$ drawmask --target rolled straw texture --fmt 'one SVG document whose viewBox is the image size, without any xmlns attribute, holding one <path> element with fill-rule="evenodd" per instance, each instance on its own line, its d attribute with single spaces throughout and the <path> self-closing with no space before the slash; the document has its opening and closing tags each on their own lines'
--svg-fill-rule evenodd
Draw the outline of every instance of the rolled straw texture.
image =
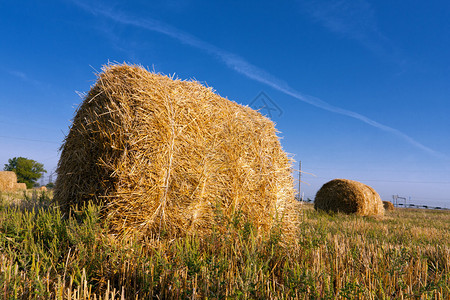
<svg viewBox="0 0 450 300">
<path fill-rule="evenodd" d="M 349 214 L 354 214 L 366 216 L 375 215 L 384 215 L 384 208 L 380 197 L 374 189 L 367 185 L 356 181 L 344 179 L 335 179 L 323 185 L 316 195 L 314 203 L 314 209 L 335 212 L 341 212 Z"/>
<path fill-rule="evenodd" d="M 217 95 L 212 90 L 196 82 L 183 81 L 152 73 L 138 66 L 122 65 L 107 65 L 78 110 L 69 133 L 64 142 L 57 171 L 58 175 L 53 196 L 66 213 L 73 205 L 80 205 L 89 200 L 104 204 L 103 215 L 107 218 L 112 229 L 120 233 L 139 232 L 149 235 L 162 235 L 177 236 L 192 232 L 208 232 L 214 227 L 219 227 L 223 220 L 239 215 L 243 222 L 250 222 L 258 230 L 270 230 L 275 222 L 282 218 L 286 225 L 295 224 L 297 215 L 291 166 L 291 160 L 282 149 L 272 121 L 248 107 L 244 107 Z"/>
<path fill-rule="evenodd" d="M 393 204 L 394 203 L 392 203 L 388 201 L 383 201 L 383 205 L 385 210 L 388 211 L 393 211 L 395 208 Z"/>
<path fill-rule="evenodd" d="M 27 190 L 27 188 L 26 183 L 16 183 L 16 190 Z"/>
<path fill-rule="evenodd" d="M 17 178 L 16 174 L 12 171 L 0 171 L 0 191 L 6 192 L 9 191 L 14 191 L 16 190 Z"/>
</svg>

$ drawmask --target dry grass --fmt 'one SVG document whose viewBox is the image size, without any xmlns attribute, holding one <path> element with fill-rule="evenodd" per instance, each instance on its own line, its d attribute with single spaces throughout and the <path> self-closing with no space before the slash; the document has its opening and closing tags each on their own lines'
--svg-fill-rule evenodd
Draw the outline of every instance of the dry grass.
<svg viewBox="0 0 450 300">
<path fill-rule="evenodd" d="M 291 160 L 282 149 L 272 121 L 248 107 L 244 107 L 219 96 L 197 82 L 182 81 L 149 72 L 141 67 L 124 65 L 109 65 L 104 68 L 97 81 L 78 110 L 71 129 L 63 145 L 55 189 L 55 199 L 66 214 L 71 206 L 80 205 L 89 200 L 105 204 L 103 213 L 109 221 L 112 230 L 120 234 L 138 232 L 148 236 L 179 236 L 188 233 L 209 232 L 216 227 L 220 228 L 223 219 L 231 220 L 238 217 L 254 226 L 257 232 L 267 232 L 282 217 L 286 227 L 295 228 L 297 213 L 295 207 Z M 222 218 L 216 219 L 216 210 L 223 214 Z"/>
<path fill-rule="evenodd" d="M 0 205 L 8 207 L 17 208 L 21 211 L 29 211 L 43 209 L 47 209 L 50 205 L 50 201 L 53 197 L 53 191 L 39 191 L 35 189 L 25 189 L 23 190 L 17 190 L 10 192 L 0 192 Z"/>
<path fill-rule="evenodd" d="M 316 195 L 314 203 L 315 209 L 320 210 L 336 212 L 341 212 L 351 214 L 356 214 L 361 216 L 382 215 L 384 214 L 383 204 L 380 197 L 376 191 L 371 187 L 356 181 L 344 179 L 335 179 L 323 185 Z"/>
<path fill-rule="evenodd" d="M 363 217 L 338 213 L 331 215 L 315 211 L 311 205 L 304 205 L 303 219 L 297 239 L 287 247 L 281 245 L 282 238 L 278 231 L 267 233 L 263 239 L 257 239 L 250 227 L 241 227 L 235 222 L 229 223 L 226 232 L 214 232 L 202 237 L 194 235 L 172 240 L 166 239 L 145 243 L 132 237 L 122 239 L 110 238 L 98 215 L 98 208 L 90 206 L 63 220 L 58 209 L 22 211 L 15 208 L 0 207 L 0 299 L 7 299 L 132 299 L 379 299 L 450 299 L 450 211 L 399 209 L 387 213 L 384 218 Z"/>
</svg>

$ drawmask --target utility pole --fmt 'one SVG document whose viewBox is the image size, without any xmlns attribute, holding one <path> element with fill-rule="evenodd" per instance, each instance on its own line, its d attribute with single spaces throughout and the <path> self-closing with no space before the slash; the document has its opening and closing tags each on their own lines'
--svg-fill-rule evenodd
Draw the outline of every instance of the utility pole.
<svg viewBox="0 0 450 300">
<path fill-rule="evenodd" d="M 298 186 L 298 195 L 300 196 L 298 196 L 300 201 L 304 201 L 303 200 L 301 196 L 301 161 L 299 161 L 299 171 Z"/>
</svg>

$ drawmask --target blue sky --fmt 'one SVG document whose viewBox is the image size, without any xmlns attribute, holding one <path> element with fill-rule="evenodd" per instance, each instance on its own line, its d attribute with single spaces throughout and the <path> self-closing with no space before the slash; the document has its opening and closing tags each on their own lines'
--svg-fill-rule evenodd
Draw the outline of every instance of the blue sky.
<svg viewBox="0 0 450 300">
<path fill-rule="evenodd" d="M 313 197 L 322 184 L 333 178 L 347 178 L 361 181 L 374 187 L 386 201 L 394 194 L 411 198 L 411 203 L 450 207 L 450 44 L 450 1 L 405 1 L 398 3 L 390 1 L 343 0 L 337 1 L 294 1 L 279 3 L 272 1 L 94 1 L 76 0 L 54 1 L 6 1 L 0 2 L 1 63 L 0 68 L 0 165 L 15 156 L 25 156 L 43 163 L 49 172 L 55 169 L 59 155 L 58 148 L 67 133 L 77 105 L 82 101 L 78 93 L 86 93 L 95 81 L 95 73 L 107 62 L 126 62 L 139 64 L 164 74 L 174 74 L 183 79 L 194 79 L 213 87 L 221 96 L 259 109 L 264 101 L 273 110 L 261 109 L 262 114 L 270 114 L 280 132 L 283 148 L 301 162 L 304 170 L 302 189 L 306 197 Z"/>
</svg>

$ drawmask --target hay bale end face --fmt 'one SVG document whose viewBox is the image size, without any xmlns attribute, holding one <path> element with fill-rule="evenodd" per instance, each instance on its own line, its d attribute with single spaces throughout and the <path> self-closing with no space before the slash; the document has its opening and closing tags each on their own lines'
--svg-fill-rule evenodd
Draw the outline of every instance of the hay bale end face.
<svg viewBox="0 0 450 300">
<path fill-rule="evenodd" d="M 26 183 L 16 183 L 16 190 L 27 190 L 27 188 Z"/>
<path fill-rule="evenodd" d="M 73 205 L 80 205 L 89 200 L 104 204 L 103 215 L 109 219 L 111 228 L 119 233 L 136 232 L 152 235 L 157 235 L 162 232 L 172 236 L 183 235 L 189 232 L 206 232 L 217 225 L 217 214 L 231 219 L 238 212 L 243 222 L 250 222 L 259 230 L 269 230 L 277 218 L 283 216 L 284 223 L 293 224 L 297 216 L 290 160 L 281 147 L 273 122 L 248 107 L 244 107 L 221 97 L 197 82 L 182 81 L 149 72 L 141 67 L 125 65 L 110 65 L 105 67 L 77 112 L 70 131 L 63 145 L 57 171 L 58 175 L 54 191 L 54 198 L 66 213 Z"/>
<path fill-rule="evenodd" d="M 7 192 L 16 190 L 17 178 L 16 173 L 12 171 L 0 171 L 0 191 Z"/>
<path fill-rule="evenodd" d="M 392 203 L 388 201 L 383 201 L 383 206 L 386 211 L 393 211 L 395 208 L 393 204 L 394 203 Z"/>
<path fill-rule="evenodd" d="M 344 179 L 335 179 L 323 185 L 316 195 L 314 203 L 315 210 L 322 210 L 330 212 L 340 212 L 350 214 L 354 214 L 366 216 L 375 215 L 384 215 L 384 207 L 379 195 L 373 188 L 362 183 L 356 181 Z"/>
</svg>

